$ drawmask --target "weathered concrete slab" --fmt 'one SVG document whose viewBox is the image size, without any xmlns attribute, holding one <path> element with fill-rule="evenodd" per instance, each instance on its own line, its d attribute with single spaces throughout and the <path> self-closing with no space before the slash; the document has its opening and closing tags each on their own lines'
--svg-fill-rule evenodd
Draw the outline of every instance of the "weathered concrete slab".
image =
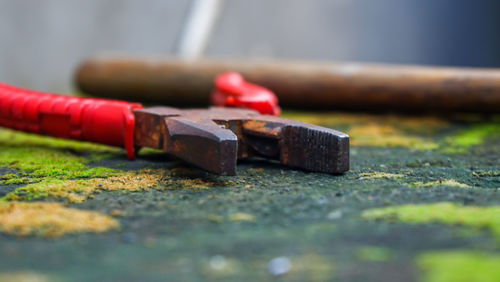
<svg viewBox="0 0 500 282">
<path fill-rule="evenodd" d="M 218 177 L 165 157 L 160 152 L 144 151 L 137 162 L 128 162 L 121 151 L 10 133 L 0 132 L 0 166 L 16 171 L 26 183 L 3 199 L 11 203 L 16 199 L 24 203 L 66 202 L 68 208 L 84 211 L 93 211 L 118 221 L 121 229 L 98 233 L 94 230 L 56 238 L 44 236 L 42 231 L 23 238 L 6 231 L 1 218 L 0 277 L 34 276 L 40 278 L 76 281 L 101 280 L 140 281 L 177 280 L 269 280 L 281 272 L 284 279 L 362 281 L 408 281 L 425 280 L 453 264 L 455 270 L 446 272 L 466 277 L 488 277 L 499 278 L 494 266 L 499 258 L 500 236 L 498 222 L 500 199 L 500 153 L 499 120 L 464 117 L 452 121 L 429 117 L 370 116 L 366 115 L 287 113 L 288 117 L 346 130 L 352 136 L 351 171 L 341 176 L 301 172 L 259 159 L 239 163 L 237 177 Z M 48 160 L 52 157 L 72 161 L 62 173 Z M 45 155 L 44 164 L 29 152 Z M 4 177 L 4 181 L 16 179 L 13 175 Z M 394 208 L 388 218 L 386 208 Z M 467 221 L 470 215 L 478 220 Z M 51 213 L 45 209 L 40 215 Z M 438 216 L 444 212 L 446 220 Z"/>
</svg>

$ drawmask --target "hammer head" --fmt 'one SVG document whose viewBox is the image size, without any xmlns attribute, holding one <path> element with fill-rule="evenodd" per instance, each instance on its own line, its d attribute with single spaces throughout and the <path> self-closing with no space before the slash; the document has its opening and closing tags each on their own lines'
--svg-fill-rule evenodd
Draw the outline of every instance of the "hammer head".
<svg viewBox="0 0 500 282">
<path fill-rule="evenodd" d="M 337 174 L 343 173 L 349 169 L 349 136 L 341 132 L 318 126 L 277 117 L 268 115 L 262 115 L 252 110 L 224 108 L 196 109 L 183 110 L 166 107 L 154 107 L 134 111 L 135 119 L 135 145 L 160 149 L 185 161 L 208 171 L 222 175 L 235 175 L 237 160 L 252 157 L 261 157 L 280 161 L 281 164 L 310 171 Z"/>
</svg>

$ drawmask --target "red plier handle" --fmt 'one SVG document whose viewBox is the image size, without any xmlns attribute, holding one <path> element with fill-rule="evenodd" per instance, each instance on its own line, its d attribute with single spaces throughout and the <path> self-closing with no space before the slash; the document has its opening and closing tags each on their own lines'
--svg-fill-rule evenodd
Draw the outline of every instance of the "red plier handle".
<svg viewBox="0 0 500 282">
<path fill-rule="evenodd" d="M 215 88 L 211 96 L 211 101 L 213 105 L 225 107 L 236 107 L 252 109 L 262 114 L 279 116 L 281 112 L 276 95 L 270 90 L 255 84 L 245 81 L 241 74 L 234 72 L 227 72 L 217 76 L 215 80 Z"/>
<path fill-rule="evenodd" d="M 72 97 L 39 92 L 15 87 L 0 83 L 0 126 L 28 132 L 69 139 L 73 139 L 92 142 L 125 148 L 129 159 L 135 159 L 134 132 L 135 121 L 132 110 L 143 108 L 141 104 L 110 100 Z"/>
</svg>

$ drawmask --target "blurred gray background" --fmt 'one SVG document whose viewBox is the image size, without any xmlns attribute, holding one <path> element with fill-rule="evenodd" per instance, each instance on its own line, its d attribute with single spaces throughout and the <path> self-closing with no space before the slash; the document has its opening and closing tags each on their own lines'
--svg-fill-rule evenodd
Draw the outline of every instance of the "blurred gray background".
<svg viewBox="0 0 500 282">
<path fill-rule="evenodd" d="M 495 0 L 226 0 L 221 0 L 212 30 L 202 51 L 202 56 L 243 57 L 266 57 L 342 61 L 359 61 L 460 66 L 500 67 L 500 1 Z M 163 0 L 0 0 L 0 81 L 46 91 L 67 92 L 72 91 L 72 78 L 74 69 L 80 61 L 96 53 L 122 53 L 136 55 L 176 55 L 179 51 L 179 44 L 194 1 Z"/>
</svg>

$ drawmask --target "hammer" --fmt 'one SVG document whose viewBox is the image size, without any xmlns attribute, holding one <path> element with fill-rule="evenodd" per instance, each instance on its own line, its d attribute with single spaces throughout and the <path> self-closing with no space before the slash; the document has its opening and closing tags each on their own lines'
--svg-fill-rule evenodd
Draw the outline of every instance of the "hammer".
<svg viewBox="0 0 500 282">
<path fill-rule="evenodd" d="M 411 112 L 435 112 L 439 113 L 460 112 L 500 113 L 500 69 L 458 68 L 414 66 L 378 64 L 282 61 L 272 60 L 184 60 L 172 58 L 157 58 L 105 56 L 92 58 L 83 62 L 76 71 L 76 85 L 82 91 L 95 96 L 182 106 L 190 105 L 208 105 L 210 92 L 214 87 L 213 81 L 218 74 L 228 71 L 238 71 L 248 81 L 268 88 L 276 94 L 282 107 L 336 110 L 388 111 Z"/>
</svg>

